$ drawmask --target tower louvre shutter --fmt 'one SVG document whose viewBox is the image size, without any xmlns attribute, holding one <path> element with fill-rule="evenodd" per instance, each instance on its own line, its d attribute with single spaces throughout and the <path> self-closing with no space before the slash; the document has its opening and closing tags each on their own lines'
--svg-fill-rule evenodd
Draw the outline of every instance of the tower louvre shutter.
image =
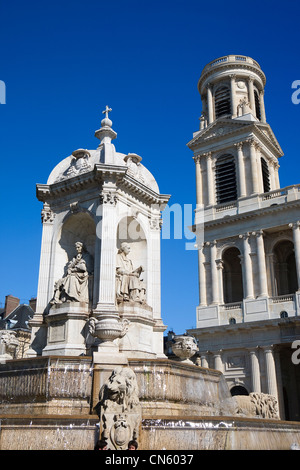
<svg viewBox="0 0 300 470">
<path fill-rule="evenodd" d="M 221 117 L 221 116 L 231 114 L 231 108 L 230 89 L 226 86 L 221 86 L 216 90 L 215 95 L 215 112 L 216 118 Z"/>
<path fill-rule="evenodd" d="M 217 159 L 216 166 L 216 182 L 217 202 L 218 204 L 233 201 L 237 199 L 236 171 L 234 157 L 230 155 L 225 155 Z"/>
</svg>

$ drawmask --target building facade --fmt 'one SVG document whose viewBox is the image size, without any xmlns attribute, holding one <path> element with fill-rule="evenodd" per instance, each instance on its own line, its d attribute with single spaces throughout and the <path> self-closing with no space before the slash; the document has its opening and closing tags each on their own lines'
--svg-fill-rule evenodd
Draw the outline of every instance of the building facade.
<svg viewBox="0 0 300 470">
<path fill-rule="evenodd" d="M 199 277 L 199 300 L 196 329 L 188 331 L 198 339 L 202 365 L 216 368 L 224 373 L 232 394 L 248 394 L 252 392 L 268 393 L 277 396 L 281 419 L 300 420 L 300 401 L 299 368 L 293 358 L 294 348 L 300 338 L 299 316 L 300 310 L 300 184 L 281 188 L 279 180 L 279 160 L 284 154 L 266 118 L 264 95 L 266 78 L 259 64 L 250 57 L 230 55 L 218 59 L 205 66 L 198 83 L 203 108 L 199 129 L 187 145 L 193 152 L 196 170 L 196 194 L 197 202 L 194 227 L 197 238 Z"/>
</svg>

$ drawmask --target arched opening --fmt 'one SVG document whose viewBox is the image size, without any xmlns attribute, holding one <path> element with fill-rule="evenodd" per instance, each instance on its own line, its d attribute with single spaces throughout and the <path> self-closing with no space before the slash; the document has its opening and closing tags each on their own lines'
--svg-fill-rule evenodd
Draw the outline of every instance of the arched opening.
<svg viewBox="0 0 300 470">
<path fill-rule="evenodd" d="M 262 172 L 263 188 L 264 193 L 269 192 L 271 188 L 270 187 L 270 180 L 268 164 L 264 158 L 261 158 L 261 168 Z"/>
<path fill-rule="evenodd" d="M 240 251 L 235 247 L 230 247 L 224 251 L 222 258 L 223 264 L 223 287 L 224 303 L 230 303 L 239 302 L 243 300 L 243 289 L 242 272 L 240 260 Z"/>
<path fill-rule="evenodd" d="M 258 90 L 254 90 L 254 94 L 255 106 L 256 115 L 257 119 L 261 120 L 261 116 L 260 105 L 259 95 L 257 91 Z"/>
<path fill-rule="evenodd" d="M 96 232 L 96 226 L 94 220 L 88 212 L 79 212 L 69 216 L 63 224 L 58 238 L 53 263 L 54 268 L 53 277 L 54 282 L 67 275 L 68 263 L 77 255 L 75 243 L 80 242 L 83 246 L 82 257 L 84 258 L 88 275 L 88 297 L 91 302 L 93 298 L 94 267 Z"/>
<path fill-rule="evenodd" d="M 220 86 L 215 92 L 215 117 L 216 119 L 222 116 L 226 115 L 231 114 L 231 104 L 230 91 L 229 87 L 225 86 Z"/>
<path fill-rule="evenodd" d="M 298 288 L 297 283 L 296 265 L 295 261 L 294 246 L 292 242 L 288 240 L 282 240 L 276 244 L 273 250 L 274 258 L 275 289 L 276 289 L 275 295 L 277 296 L 291 294 L 296 292 Z"/>
<path fill-rule="evenodd" d="M 249 395 L 249 394 L 247 390 L 244 386 L 238 385 L 240 386 L 235 386 L 230 389 L 231 396 L 244 395 Z"/>
<path fill-rule="evenodd" d="M 236 200 L 237 198 L 236 168 L 235 164 L 235 160 L 233 156 L 229 154 L 225 154 L 218 158 L 216 162 L 216 183 L 217 203 L 219 204 Z"/>
</svg>

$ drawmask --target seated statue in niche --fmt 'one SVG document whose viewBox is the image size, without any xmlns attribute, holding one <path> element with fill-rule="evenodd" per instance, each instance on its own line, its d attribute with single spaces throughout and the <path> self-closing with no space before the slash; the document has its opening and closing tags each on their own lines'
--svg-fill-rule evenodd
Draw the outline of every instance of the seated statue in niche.
<svg viewBox="0 0 300 470">
<path fill-rule="evenodd" d="M 121 302 L 124 301 L 129 301 L 138 302 L 142 304 L 146 303 L 146 289 L 144 281 L 140 279 L 140 275 L 144 270 L 142 266 L 138 267 L 134 271 L 132 261 L 128 257 L 130 250 L 130 246 L 128 242 L 123 242 L 117 255 L 116 270 L 116 291 L 117 301 Z"/>
<path fill-rule="evenodd" d="M 77 241 L 75 244 L 77 255 L 68 263 L 66 275 L 55 283 L 54 290 L 54 295 L 49 304 L 60 304 L 64 302 L 80 302 L 89 303 L 89 281 L 91 258 L 89 254 L 84 250 L 83 243 Z"/>
</svg>

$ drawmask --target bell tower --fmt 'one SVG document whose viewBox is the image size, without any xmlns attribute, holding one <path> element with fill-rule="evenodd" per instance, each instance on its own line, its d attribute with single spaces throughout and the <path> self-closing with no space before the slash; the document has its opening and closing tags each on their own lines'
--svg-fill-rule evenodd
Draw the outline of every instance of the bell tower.
<svg viewBox="0 0 300 470">
<path fill-rule="evenodd" d="M 192 141 L 187 144 L 194 152 L 194 158 L 196 165 L 196 175 L 197 205 L 208 207 L 230 203 L 239 199 L 278 189 L 279 185 L 278 170 L 278 158 L 282 156 L 282 151 L 271 129 L 266 120 L 264 101 L 264 90 L 266 78 L 258 63 L 249 57 L 229 55 L 218 59 L 205 66 L 198 83 L 198 88 L 202 102 L 202 113 L 200 119 L 200 130 L 194 133 Z"/>
<path fill-rule="evenodd" d="M 290 403 L 295 403 L 295 391 L 290 385 L 295 379 L 289 354 L 292 342 L 298 338 L 300 307 L 300 185 L 292 185 L 281 189 L 278 176 L 279 160 L 284 154 L 266 118 L 264 99 L 266 78 L 259 64 L 249 56 L 229 55 L 214 60 L 204 67 L 198 83 L 202 104 L 200 127 L 187 145 L 192 150 L 196 171 L 196 204 L 194 228 L 197 238 L 199 303 L 196 309 L 196 328 L 188 331 L 199 341 L 199 354 L 202 366 L 215 368 L 223 372 L 232 393 L 236 387 L 242 387 L 245 392 L 266 393 L 277 397 L 281 416 L 288 412 L 289 416 L 299 420 L 299 413 L 284 405 L 284 393 L 289 396 Z M 283 333 L 288 326 L 293 325 L 293 334 Z M 279 373 L 282 366 L 284 374 Z"/>
<path fill-rule="evenodd" d="M 205 127 L 221 117 L 228 117 L 233 118 L 242 117 L 242 119 L 255 120 L 265 123 L 266 121 L 264 102 L 264 87 L 267 80 L 258 63 L 249 57 L 241 56 L 225 56 L 210 63 L 204 68 L 198 83 L 198 89 L 201 97 L 203 108 L 203 112 L 201 118 L 201 130 Z"/>
</svg>

